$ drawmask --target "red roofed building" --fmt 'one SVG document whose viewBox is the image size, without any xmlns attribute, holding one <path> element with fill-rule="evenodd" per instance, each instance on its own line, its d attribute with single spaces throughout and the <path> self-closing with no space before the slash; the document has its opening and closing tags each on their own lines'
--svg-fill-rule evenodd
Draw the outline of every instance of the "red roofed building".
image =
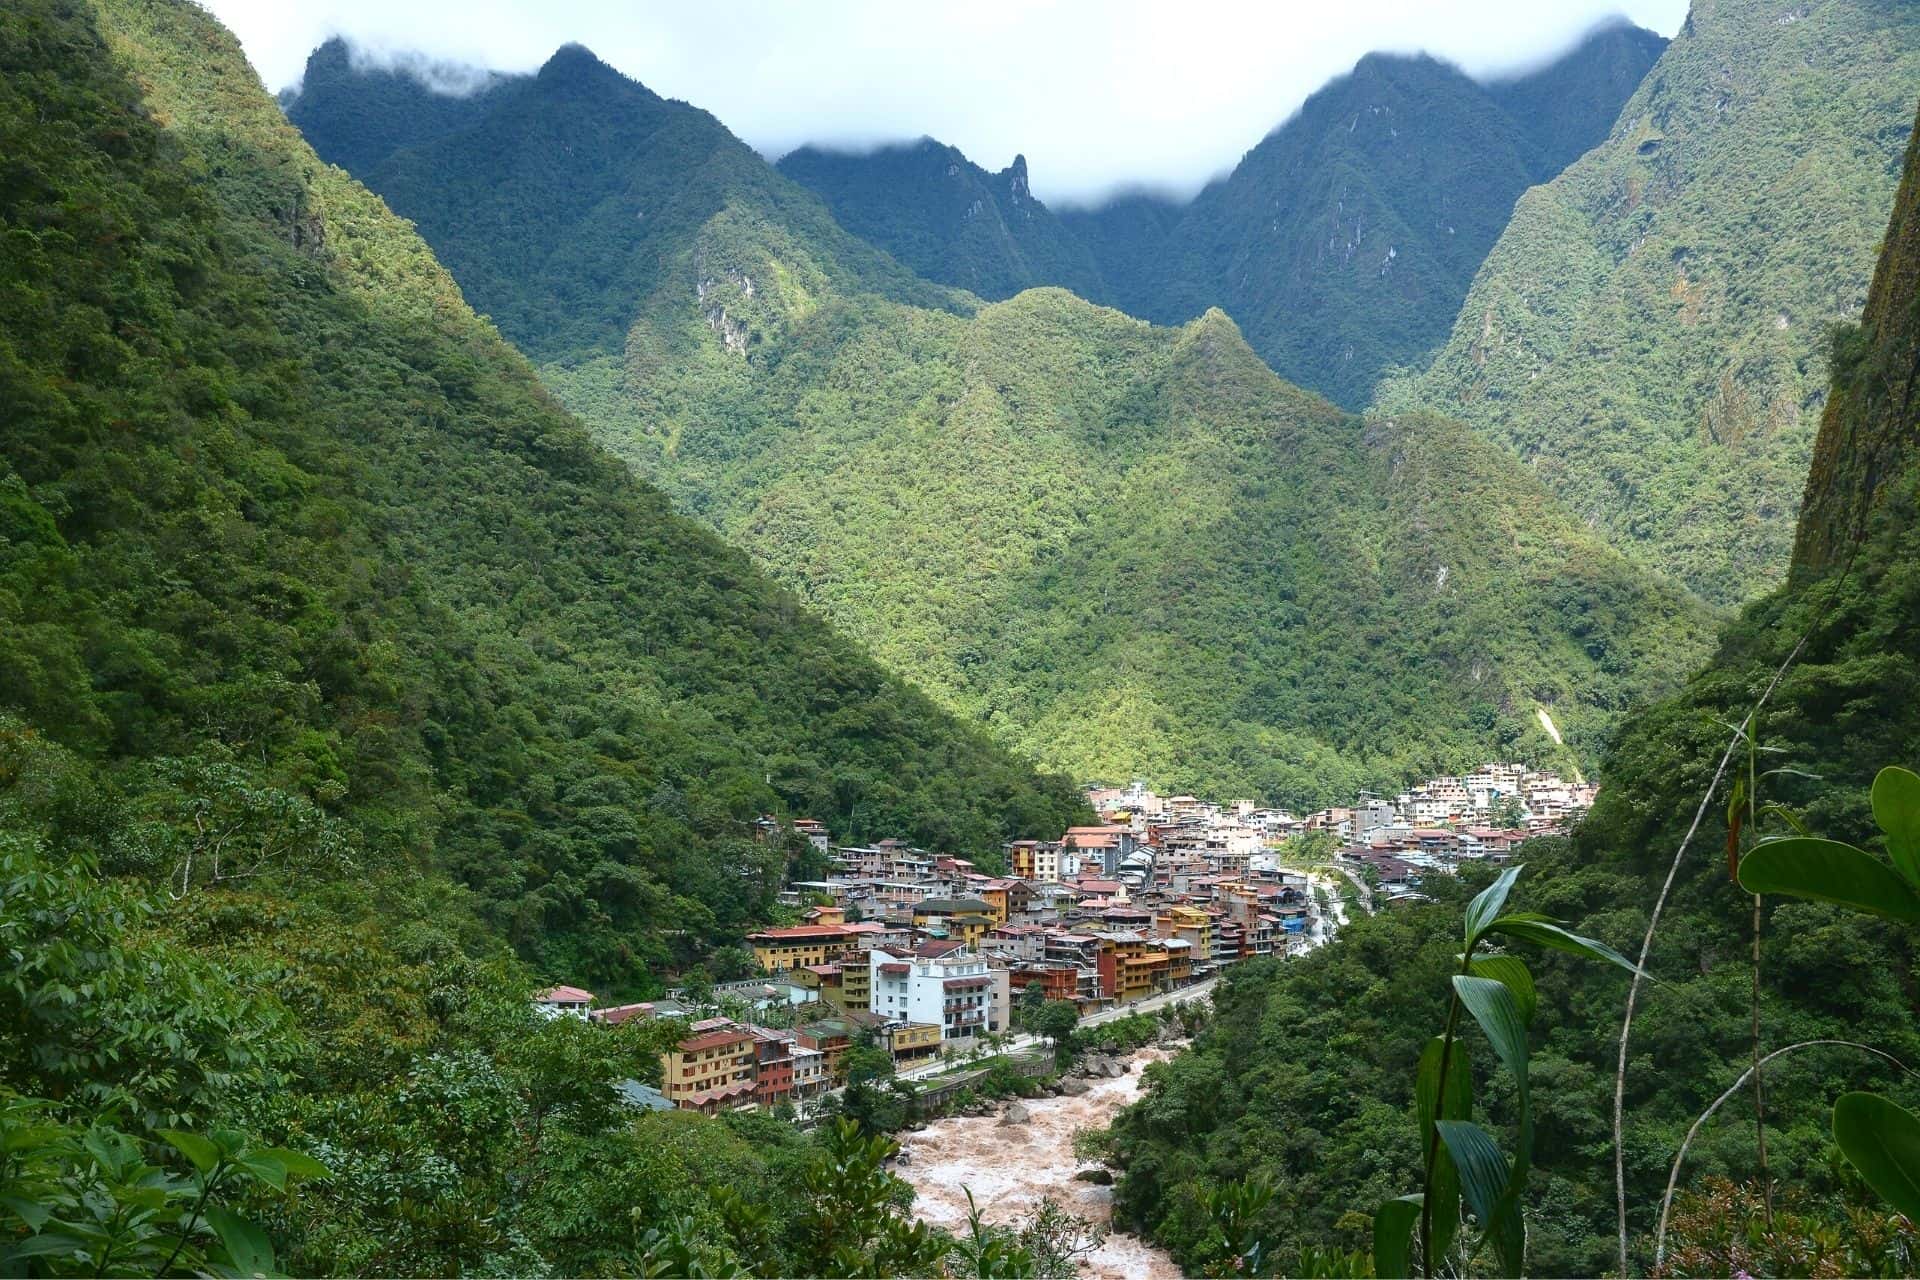
<svg viewBox="0 0 1920 1280">
<path fill-rule="evenodd" d="M 707 1020 L 688 1028 L 692 1034 L 661 1055 L 663 1094 L 679 1108 L 710 1113 L 753 1101 L 757 1086 L 758 1049 L 754 1032 L 725 1020 Z M 787 1086 L 791 1092 L 791 1074 Z"/>
<path fill-rule="evenodd" d="M 764 970 L 772 975 L 809 965 L 827 963 L 851 947 L 853 937 L 843 924 L 808 924 L 768 929 L 748 935 L 747 941 Z"/>
</svg>

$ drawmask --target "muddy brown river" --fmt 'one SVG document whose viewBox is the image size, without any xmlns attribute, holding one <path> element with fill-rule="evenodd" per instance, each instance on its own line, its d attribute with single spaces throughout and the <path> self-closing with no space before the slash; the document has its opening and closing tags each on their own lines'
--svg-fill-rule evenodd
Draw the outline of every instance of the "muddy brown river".
<svg viewBox="0 0 1920 1280">
<path fill-rule="evenodd" d="M 1077 1129 L 1105 1127 L 1116 1112 L 1139 1097 L 1144 1064 L 1172 1056 L 1168 1050 L 1148 1047 L 1126 1058 L 1130 1070 L 1124 1077 L 1094 1081 L 1086 1095 L 1027 1100 L 1028 1124 L 1001 1127 L 998 1110 L 985 1116 L 946 1118 L 901 1139 L 910 1160 L 895 1171 L 916 1188 L 915 1214 L 925 1222 L 962 1233 L 967 1223 L 967 1188 L 989 1223 L 1008 1224 L 1028 1213 L 1048 1194 L 1077 1216 L 1105 1225 L 1111 1217 L 1112 1188 L 1075 1180 L 1074 1173 L 1094 1166 L 1074 1158 L 1072 1137 Z M 1094 1280 L 1176 1280 L 1181 1274 L 1168 1255 L 1136 1238 L 1115 1232 L 1081 1264 L 1081 1274 Z"/>
</svg>

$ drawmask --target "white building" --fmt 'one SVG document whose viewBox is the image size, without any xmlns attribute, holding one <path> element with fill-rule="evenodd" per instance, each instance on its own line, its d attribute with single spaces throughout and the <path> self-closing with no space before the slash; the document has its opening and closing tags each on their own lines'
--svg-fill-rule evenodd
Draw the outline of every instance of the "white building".
<svg viewBox="0 0 1920 1280">
<path fill-rule="evenodd" d="M 968 1038 L 992 1028 L 995 980 L 985 959 L 973 950 L 934 942 L 909 953 L 874 950 L 869 953 L 870 979 L 870 1011 L 891 1021 L 941 1025 L 943 1040 Z"/>
</svg>

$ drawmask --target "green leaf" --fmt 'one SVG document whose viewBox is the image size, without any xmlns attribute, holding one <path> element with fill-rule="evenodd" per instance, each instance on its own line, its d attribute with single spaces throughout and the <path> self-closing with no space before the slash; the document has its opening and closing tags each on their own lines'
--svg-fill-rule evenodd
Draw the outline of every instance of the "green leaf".
<svg viewBox="0 0 1920 1280">
<path fill-rule="evenodd" d="M 1528 1045 L 1526 1024 L 1511 990 L 1502 982 L 1491 978 L 1468 975 L 1455 975 L 1452 981 L 1461 1002 L 1485 1033 L 1503 1063 L 1515 1077 L 1523 1107 L 1527 1092 Z"/>
<path fill-rule="evenodd" d="M 1881 1096 L 1861 1091 L 1844 1094 L 1835 1104 L 1832 1127 L 1836 1143 L 1864 1180 L 1899 1212 L 1920 1222 L 1920 1118 Z"/>
<path fill-rule="evenodd" d="M 0 1194 L 0 1206 L 10 1210 L 24 1222 L 32 1233 L 39 1231 L 51 1217 L 53 1212 L 51 1207 L 29 1198 L 13 1194 Z"/>
<path fill-rule="evenodd" d="M 1494 1249 L 1497 1263 L 1495 1270 L 1498 1274 L 1508 1276 L 1521 1276 L 1525 1274 L 1524 1256 L 1525 1250 L 1525 1222 L 1519 1194 L 1512 1194 L 1507 1197 L 1496 1211 L 1495 1221 L 1486 1234 Z"/>
<path fill-rule="evenodd" d="M 1911 923 L 1920 923 L 1920 895 L 1892 868 L 1854 846 L 1823 839 L 1793 838 L 1760 844 L 1748 853 L 1739 866 L 1740 885 L 1752 894 L 1777 894 L 1841 904 L 1863 912 Z"/>
<path fill-rule="evenodd" d="M 159 1136 L 183 1154 L 196 1170 L 203 1175 L 210 1174 L 219 1161 L 219 1152 L 213 1143 L 200 1135 L 180 1130 L 161 1130 Z"/>
<path fill-rule="evenodd" d="M 259 1226 L 231 1210 L 221 1206 L 213 1206 L 206 1211 L 206 1219 L 226 1249 L 234 1276 L 277 1276 L 274 1254 L 270 1240 Z"/>
<path fill-rule="evenodd" d="M 234 1159 L 232 1167 L 278 1190 L 285 1190 L 287 1171 L 285 1165 L 278 1159 L 264 1152 L 248 1152 Z"/>
<path fill-rule="evenodd" d="M 1606 944 L 1571 932 L 1551 922 L 1516 915 L 1503 917 L 1495 921 L 1488 927 L 1488 931 L 1549 948 L 1614 964 L 1630 972 L 1641 972 L 1632 961 Z"/>
<path fill-rule="evenodd" d="M 1422 1197 L 1417 1193 L 1386 1201 L 1376 1212 L 1373 1222 L 1373 1246 L 1374 1274 L 1381 1280 L 1395 1280 L 1411 1275 L 1410 1259 L 1413 1231 L 1421 1212 Z"/>
<path fill-rule="evenodd" d="M 1920 886 L 1920 775 L 1901 767 L 1890 766 L 1881 770 L 1873 784 L 1871 796 L 1875 820 L 1886 836 L 1888 851 L 1895 865 L 1910 884 Z"/>
<path fill-rule="evenodd" d="M 1524 868 L 1520 863 L 1507 868 L 1471 901 L 1465 913 L 1465 938 L 1467 947 L 1470 952 L 1485 929 L 1488 922 L 1495 918 L 1504 904 L 1514 883 Z"/>
<path fill-rule="evenodd" d="M 1491 1136 L 1477 1124 L 1469 1121 L 1453 1121 L 1441 1120 L 1436 1126 L 1460 1173 L 1465 1198 L 1484 1229 L 1492 1224 L 1496 1208 L 1508 1181 L 1509 1168 Z"/>
<path fill-rule="evenodd" d="M 1423 1049 L 1416 1076 L 1416 1117 L 1421 1153 L 1424 1161 L 1434 1122 L 1439 1119 L 1470 1119 L 1472 1102 L 1471 1059 L 1467 1044 L 1456 1038 L 1448 1066 L 1444 1103 L 1439 1098 L 1439 1063 L 1445 1044 L 1444 1037 L 1434 1036 Z M 1435 1153 L 1434 1168 L 1429 1182 L 1433 1208 L 1431 1226 L 1433 1252 L 1439 1259 L 1446 1256 L 1457 1234 L 1460 1220 L 1459 1206 L 1461 1195 L 1459 1175 L 1444 1144 Z"/>
<path fill-rule="evenodd" d="M 1519 1008 L 1522 1021 L 1530 1026 L 1537 1004 L 1537 992 L 1529 970 L 1519 957 L 1505 954 L 1476 957 L 1469 966 L 1474 975 L 1499 981 L 1507 986 Z"/>
<path fill-rule="evenodd" d="M 289 1177 L 305 1179 L 321 1179 L 330 1177 L 330 1171 L 327 1166 L 307 1154 L 283 1147 L 270 1147 L 262 1150 L 260 1154 L 270 1156 L 278 1160 L 285 1168 Z"/>
</svg>

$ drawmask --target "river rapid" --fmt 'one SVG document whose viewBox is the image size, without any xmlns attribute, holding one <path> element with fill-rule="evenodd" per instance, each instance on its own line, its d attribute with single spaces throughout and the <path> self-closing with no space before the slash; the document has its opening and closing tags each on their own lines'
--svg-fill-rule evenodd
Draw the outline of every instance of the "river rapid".
<svg viewBox="0 0 1920 1280">
<path fill-rule="evenodd" d="M 1072 1138 L 1077 1129 L 1105 1127 L 1117 1112 L 1140 1097 L 1144 1065 L 1171 1057 L 1168 1049 L 1146 1048 L 1126 1057 L 1127 1075 L 1093 1081 L 1084 1096 L 1041 1097 L 1023 1102 L 1031 1117 L 1025 1125 L 1000 1126 L 998 1110 L 983 1116 L 945 1118 L 900 1139 L 910 1158 L 895 1171 L 916 1189 L 914 1215 L 931 1224 L 959 1233 L 966 1230 L 968 1188 L 987 1222 L 1006 1224 L 1026 1215 L 1048 1194 L 1077 1216 L 1105 1225 L 1112 1215 L 1112 1188 L 1075 1180 L 1075 1172 L 1097 1166 L 1075 1159 Z M 1132 1236 L 1114 1232 L 1081 1265 L 1081 1274 L 1093 1280 L 1176 1280 L 1182 1274 L 1165 1253 Z"/>
</svg>

